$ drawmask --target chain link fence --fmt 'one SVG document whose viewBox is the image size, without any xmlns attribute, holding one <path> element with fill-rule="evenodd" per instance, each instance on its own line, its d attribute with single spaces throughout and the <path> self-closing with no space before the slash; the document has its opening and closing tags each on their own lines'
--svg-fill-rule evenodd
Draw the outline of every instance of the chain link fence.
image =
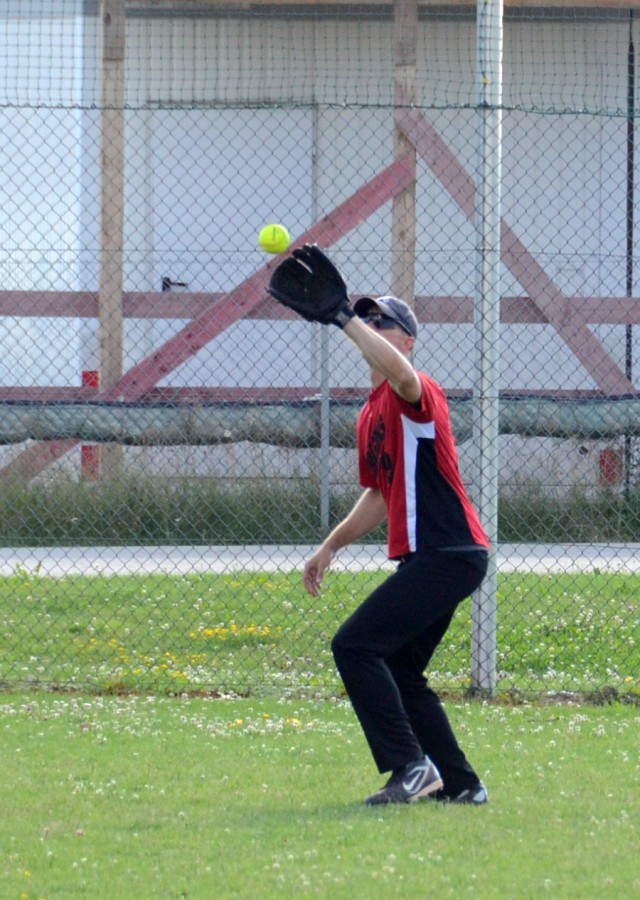
<svg viewBox="0 0 640 900">
<path fill-rule="evenodd" d="M 299 576 L 306 555 L 358 497 L 354 423 L 368 388 L 368 368 L 339 332 L 293 318 L 264 291 L 275 260 L 259 251 L 257 233 L 268 221 L 285 223 L 295 242 L 317 241 L 341 268 L 353 297 L 394 292 L 412 304 L 422 324 L 414 363 L 441 382 L 449 395 L 463 474 L 480 510 L 487 510 L 476 408 L 485 330 L 479 313 L 476 187 L 484 158 L 481 55 L 476 47 L 483 4 L 377 3 L 230 4 L 160 0 L 3 0 L 0 4 L 1 83 L 0 208 L 0 685 L 101 690 L 340 692 L 328 645 L 338 624 L 388 571 L 382 530 L 366 544 L 343 551 L 319 601 L 306 597 Z M 637 6 L 596 10 L 588 3 L 531 10 L 506 2 L 501 30 L 500 206 L 497 278 L 500 326 L 494 347 L 499 383 L 497 403 L 494 545 L 496 622 L 483 620 L 479 599 L 462 606 L 432 668 L 433 685 L 456 694 L 484 687 L 473 661 L 482 652 L 491 690 L 516 696 L 563 695 L 637 699 L 640 693 L 638 533 L 640 398 L 636 390 L 640 313 L 634 278 L 638 259 L 635 138 Z"/>
</svg>

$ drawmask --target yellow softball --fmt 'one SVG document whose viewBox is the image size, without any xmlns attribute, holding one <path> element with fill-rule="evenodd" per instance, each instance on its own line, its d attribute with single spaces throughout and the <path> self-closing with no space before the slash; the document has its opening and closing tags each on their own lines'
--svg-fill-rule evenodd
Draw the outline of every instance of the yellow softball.
<svg viewBox="0 0 640 900">
<path fill-rule="evenodd" d="M 270 224 L 263 227 L 259 234 L 259 243 L 262 249 L 269 253 L 276 254 L 285 252 L 291 243 L 291 239 L 288 231 L 282 224 Z"/>
</svg>

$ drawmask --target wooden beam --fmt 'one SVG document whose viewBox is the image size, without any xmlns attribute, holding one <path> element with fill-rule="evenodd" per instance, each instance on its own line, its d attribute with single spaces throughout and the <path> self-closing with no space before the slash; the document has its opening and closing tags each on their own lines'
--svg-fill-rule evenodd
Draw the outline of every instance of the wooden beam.
<svg viewBox="0 0 640 900">
<path fill-rule="evenodd" d="M 227 328 L 246 315 L 263 299 L 270 274 L 277 264 L 275 260 L 266 264 L 252 276 L 225 296 L 224 300 L 185 327 L 158 350 L 128 372 L 115 387 L 104 394 L 104 399 L 135 399 L 198 352 Z M 324 247 L 330 246 L 366 219 L 376 210 L 408 185 L 414 177 L 410 159 L 398 159 L 295 241 L 292 250 L 306 243 L 316 243 Z"/>
<path fill-rule="evenodd" d="M 101 120 L 101 258 L 99 296 L 99 308 L 100 382 L 105 387 L 111 387 L 122 375 L 123 320 L 122 311 L 124 215 L 124 111 L 125 89 L 124 57 L 125 37 L 125 0 L 101 0 L 103 33 L 102 107 Z"/>
<path fill-rule="evenodd" d="M 116 384 L 123 374 L 123 296 L 124 194 L 124 162 L 125 156 L 124 133 L 125 75 L 125 0 L 101 0 L 100 7 L 102 22 L 102 99 L 101 122 L 101 240 L 99 294 L 99 377 L 101 386 L 108 388 Z M 121 447 L 101 448 L 99 466 L 107 475 L 116 476 L 122 460 Z"/>
<path fill-rule="evenodd" d="M 414 178 L 405 190 L 394 197 L 392 207 L 391 248 L 392 256 L 390 289 L 392 294 L 402 298 L 413 308 L 415 298 L 416 214 L 416 183 L 415 178 L 416 150 L 401 130 L 394 123 L 393 132 L 393 148 L 394 158 L 409 157 L 413 162 Z M 417 25 L 417 0 L 396 0 L 394 7 L 394 94 L 398 97 L 405 97 L 412 106 L 416 99 Z"/>
<path fill-rule="evenodd" d="M 98 318 L 98 295 L 94 292 L 19 291 L 0 291 L 0 316 L 32 318 Z M 125 319 L 195 319 L 223 300 L 227 296 L 223 292 L 174 294 L 157 292 L 123 292 L 123 311 Z M 568 298 L 574 310 L 574 317 L 587 324 L 640 325 L 640 297 L 590 296 L 572 296 Z M 473 322 L 473 298 L 469 296 L 417 295 L 415 299 L 415 310 L 420 322 L 438 324 L 461 324 Z M 548 318 L 544 316 L 528 296 L 502 296 L 501 301 L 501 322 L 509 324 L 549 324 Z M 249 319 L 279 320 L 296 319 L 295 314 L 266 295 L 245 317 Z M 354 293 L 351 300 L 357 300 L 362 294 Z"/>
<path fill-rule="evenodd" d="M 277 264 L 275 260 L 263 266 L 228 294 L 215 306 L 207 309 L 160 348 L 135 366 L 114 385 L 106 390 L 100 389 L 95 399 L 108 400 L 135 400 L 141 398 L 153 387 L 230 326 L 247 315 L 263 300 L 270 273 Z M 295 241 L 292 250 L 306 243 L 317 243 L 324 247 L 329 247 L 364 221 L 399 192 L 405 189 L 414 177 L 411 160 L 398 159 L 372 179 Z M 55 445 L 39 442 L 32 444 L 18 457 L 0 470 L 0 478 L 32 478 L 73 448 L 79 441 L 61 441 Z"/>
<path fill-rule="evenodd" d="M 596 383 L 605 394 L 621 394 L 634 392 L 634 386 L 597 338 L 584 322 L 569 297 L 563 294 L 503 219 L 501 225 L 501 256 L 503 262 L 535 303 L 541 315 L 548 320 Z M 396 110 L 396 122 L 413 142 L 418 152 L 468 218 L 473 222 L 475 215 L 475 184 L 451 149 L 420 110 L 401 107 Z"/>
</svg>

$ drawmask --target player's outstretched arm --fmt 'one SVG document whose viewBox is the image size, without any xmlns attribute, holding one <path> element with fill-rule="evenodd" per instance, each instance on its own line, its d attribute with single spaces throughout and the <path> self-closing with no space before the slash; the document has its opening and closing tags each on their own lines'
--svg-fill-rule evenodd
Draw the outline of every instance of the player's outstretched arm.
<svg viewBox="0 0 640 900">
<path fill-rule="evenodd" d="M 389 381 L 394 391 L 409 403 L 416 403 L 420 400 L 422 387 L 417 374 L 408 357 L 416 341 L 408 334 L 398 338 L 393 344 L 377 331 L 367 326 L 361 319 L 353 318 L 344 325 L 344 332 L 356 345 L 371 368 Z"/>
<path fill-rule="evenodd" d="M 420 400 L 421 386 L 417 375 L 407 358 L 415 342 L 413 336 L 386 339 L 366 326 L 356 315 L 349 302 L 346 284 L 339 271 L 322 250 L 315 245 L 304 245 L 278 265 L 272 274 L 267 290 L 282 304 L 293 310 L 307 320 L 339 326 L 359 348 L 372 369 L 388 379 L 396 393 L 412 404 Z"/>
<path fill-rule="evenodd" d="M 303 574 L 303 581 L 306 591 L 313 596 L 318 596 L 324 575 L 338 550 L 354 542 L 368 534 L 385 521 L 387 513 L 384 500 L 379 490 L 367 488 L 362 494 L 347 517 L 330 533 L 316 552 L 306 563 Z"/>
</svg>

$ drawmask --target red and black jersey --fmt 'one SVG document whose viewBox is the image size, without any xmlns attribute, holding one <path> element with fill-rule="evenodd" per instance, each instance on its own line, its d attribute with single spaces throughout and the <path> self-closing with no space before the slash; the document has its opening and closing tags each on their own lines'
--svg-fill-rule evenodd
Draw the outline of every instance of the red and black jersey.
<svg viewBox="0 0 640 900">
<path fill-rule="evenodd" d="M 488 547 L 488 538 L 468 497 L 459 472 L 457 452 L 451 426 L 447 400 L 441 387 L 423 373 L 417 372 L 423 388 L 420 404 L 412 405 L 400 397 L 386 380 L 372 391 L 359 417 L 357 427 L 360 483 L 362 487 L 380 489 L 386 503 L 388 514 L 388 551 L 390 559 L 397 559 L 410 552 L 426 549 L 475 545 Z"/>
</svg>

